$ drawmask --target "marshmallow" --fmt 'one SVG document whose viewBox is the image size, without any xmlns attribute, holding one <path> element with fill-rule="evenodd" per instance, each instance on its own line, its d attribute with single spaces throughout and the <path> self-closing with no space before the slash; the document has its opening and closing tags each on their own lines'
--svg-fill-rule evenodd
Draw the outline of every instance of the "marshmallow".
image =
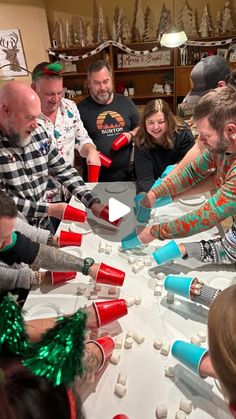
<svg viewBox="0 0 236 419">
<path fill-rule="evenodd" d="M 112 246 L 108 244 L 106 244 L 105 247 L 105 253 L 110 254 L 112 253 Z"/>
<path fill-rule="evenodd" d="M 154 296 L 161 296 L 162 292 L 162 288 L 163 290 L 162 286 L 158 285 L 156 285 L 154 291 Z"/>
<path fill-rule="evenodd" d="M 165 404 L 160 404 L 162 405 L 157 405 L 156 410 L 156 418 L 163 418 L 167 417 L 168 412 L 167 407 Z"/>
<path fill-rule="evenodd" d="M 134 297 L 128 297 L 126 300 L 127 307 L 129 307 L 133 305 L 134 303 Z"/>
<path fill-rule="evenodd" d="M 137 258 L 135 256 L 131 255 L 129 256 L 128 257 L 128 263 L 132 265 L 133 264 L 136 262 Z"/>
<path fill-rule="evenodd" d="M 132 265 L 132 270 L 134 273 L 138 273 L 140 271 L 144 268 L 144 264 L 138 264 L 137 262 Z"/>
<path fill-rule="evenodd" d="M 134 304 L 136 305 L 140 305 L 142 300 L 140 296 L 135 296 L 134 299 Z"/>
<path fill-rule="evenodd" d="M 145 266 L 151 266 L 152 264 L 152 260 L 151 256 L 148 255 L 144 257 L 144 262 Z"/>
<path fill-rule="evenodd" d="M 191 337 L 191 343 L 197 345 L 197 346 L 201 346 L 201 340 L 199 336 L 195 335 L 194 335 L 192 336 Z"/>
<path fill-rule="evenodd" d="M 100 253 L 104 253 L 105 251 L 106 246 L 104 241 L 102 239 L 99 243 L 99 247 L 98 252 Z"/>
<path fill-rule="evenodd" d="M 125 396 L 127 392 L 127 388 L 121 384 L 119 383 L 118 382 L 115 386 L 115 390 L 114 392 L 116 396 L 117 394 L 117 396 L 122 398 L 123 397 Z"/>
<path fill-rule="evenodd" d="M 164 280 L 166 276 L 163 272 L 161 272 L 157 274 L 156 277 L 158 280 Z"/>
<path fill-rule="evenodd" d="M 126 337 L 125 339 L 124 348 L 127 349 L 131 349 L 133 344 L 133 338 L 131 337 Z"/>
<path fill-rule="evenodd" d="M 174 302 L 174 294 L 167 292 L 167 294 L 166 299 L 168 304 L 173 304 Z"/>
<path fill-rule="evenodd" d="M 170 349 L 170 345 L 167 343 L 163 343 L 161 350 L 161 354 L 167 356 L 168 356 Z"/>
<path fill-rule="evenodd" d="M 138 334 L 139 333 L 134 333 L 133 338 L 136 343 L 141 344 L 145 341 L 145 337 Z"/>
<path fill-rule="evenodd" d="M 193 405 L 192 406 L 192 401 L 187 399 L 188 398 L 183 398 L 180 400 L 180 404 L 179 409 L 189 414 L 190 413 L 191 413 Z"/>
<path fill-rule="evenodd" d="M 110 359 L 110 363 L 115 364 L 113 365 L 117 365 L 120 361 L 121 356 L 119 352 L 118 351 L 114 351 L 111 356 Z"/>
<path fill-rule="evenodd" d="M 160 350 L 163 344 L 163 342 L 159 339 L 155 339 L 153 345 L 155 349 Z"/>
<path fill-rule="evenodd" d="M 133 330 L 129 330 L 126 335 L 126 337 L 133 337 L 133 336 L 136 332 Z"/>
<path fill-rule="evenodd" d="M 175 377 L 175 371 L 174 367 L 169 366 L 165 366 L 164 368 L 165 374 L 165 376 L 169 377 L 173 377 L 171 378 Z"/>
<path fill-rule="evenodd" d="M 114 341 L 115 349 L 121 349 L 123 344 L 123 339 L 121 338 L 116 338 Z"/>
<path fill-rule="evenodd" d="M 201 342 L 205 342 L 206 340 L 206 333 L 203 331 L 198 331 L 197 334 L 201 341 Z"/>
<path fill-rule="evenodd" d="M 125 386 L 127 381 L 127 374 L 123 372 L 120 372 L 117 379 L 117 383 L 121 384 L 121 385 Z"/>
<path fill-rule="evenodd" d="M 186 419 L 186 415 L 184 411 L 180 410 L 178 410 L 177 412 L 176 410 L 175 419 Z"/>
</svg>

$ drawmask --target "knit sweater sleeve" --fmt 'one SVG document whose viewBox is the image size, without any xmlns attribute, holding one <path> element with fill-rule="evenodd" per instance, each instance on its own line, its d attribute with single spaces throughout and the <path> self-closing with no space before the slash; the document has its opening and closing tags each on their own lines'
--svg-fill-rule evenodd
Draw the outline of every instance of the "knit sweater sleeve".
<svg viewBox="0 0 236 419">
<path fill-rule="evenodd" d="M 28 289 L 32 283 L 36 282 L 35 273 L 30 269 L 23 265 L 14 265 L 10 267 L 6 264 L 4 262 L 0 261 L 0 294 L 4 291 L 11 290 L 15 288 L 23 288 Z"/>
</svg>

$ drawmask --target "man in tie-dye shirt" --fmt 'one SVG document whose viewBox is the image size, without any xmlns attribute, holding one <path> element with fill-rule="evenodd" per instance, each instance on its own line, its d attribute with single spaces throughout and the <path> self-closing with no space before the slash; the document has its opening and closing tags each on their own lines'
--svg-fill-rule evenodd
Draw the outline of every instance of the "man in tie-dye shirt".
<svg viewBox="0 0 236 419">
<path fill-rule="evenodd" d="M 236 215 L 236 89 L 228 87 L 219 88 L 209 92 L 199 101 L 195 109 L 194 117 L 199 134 L 199 140 L 204 146 L 206 150 L 193 162 L 187 165 L 182 172 L 166 177 L 159 186 L 149 191 L 142 202 L 143 206 L 152 207 L 157 198 L 168 195 L 175 196 L 198 185 L 206 179 L 213 173 L 216 192 L 201 207 L 174 220 L 143 229 L 139 234 L 141 242 L 148 243 L 157 238 L 162 239 L 166 239 L 190 236 L 209 229 L 227 217 Z"/>
</svg>

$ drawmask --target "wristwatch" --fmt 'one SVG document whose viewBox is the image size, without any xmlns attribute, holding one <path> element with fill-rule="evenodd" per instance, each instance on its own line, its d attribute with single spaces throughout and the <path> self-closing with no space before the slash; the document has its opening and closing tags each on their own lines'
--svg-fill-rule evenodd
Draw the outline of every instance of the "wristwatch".
<svg viewBox="0 0 236 419">
<path fill-rule="evenodd" d="M 93 265 L 95 261 L 94 260 L 93 258 L 88 257 L 83 260 L 84 264 L 83 269 L 82 267 L 82 272 L 84 275 L 88 275 L 89 268 Z"/>
</svg>

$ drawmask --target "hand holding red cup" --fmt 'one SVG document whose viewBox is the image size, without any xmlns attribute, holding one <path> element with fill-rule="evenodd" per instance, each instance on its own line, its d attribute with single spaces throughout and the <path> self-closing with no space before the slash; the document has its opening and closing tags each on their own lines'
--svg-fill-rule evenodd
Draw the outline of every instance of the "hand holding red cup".
<svg viewBox="0 0 236 419">
<path fill-rule="evenodd" d="M 110 266 L 103 263 L 101 263 L 97 272 L 95 280 L 96 283 L 100 283 L 110 285 L 118 286 L 122 286 L 125 278 L 125 272 L 118 269 Z"/>
<path fill-rule="evenodd" d="M 109 206 L 107 205 L 105 206 L 104 206 L 98 217 L 99 218 L 104 220 L 108 222 L 117 227 L 119 226 L 122 221 L 122 218 L 120 218 L 116 220 L 111 222 L 110 220 L 109 222 Z"/>
<path fill-rule="evenodd" d="M 67 220 L 81 222 L 85 222 L 87 218 L 87 213 L 84 211 L 76 208 L 68 204 L 65 209 L 63 216 L 63 220 Z"/>
<path fill-rule="evenodd" d="M 128 311 L 126 301 L 123 299 L 115 299 L 113 300 L 93 303 L 96 313 L 98 323 L 98 327 L 101 327 L 122 317 L 126 315 Z"/>
<path fill-rule="evenodd" d="M 86 167 L 88 167 L 88 182 L 98 182 L 100 170 L 101 166 L 90 164 Z"/>
<path fill-rule="evenodd" d="M 58 240 L 58 245 L 59 247 L 74 246 L 81 246 L 82 240 L 83 235 L 79 233 L 75 233 L 62 230 L 59 235 Z"/>
<path fill-rule="evenodd" d="M 75 272 L 53 272 L 55 271 L 51 272 L 52 281 L 52 285 L 57 285 L 57 284 L 65 282 L 75 278 L 77 273 Z"/>
<path fill-rule="evenodd" d="M 115 151 L 117 151 L 125 146 L 129 143 L 129 141 L 126 135 L 125 134 L 121 134 L 113 141 L 112 145 L 112 149 Z"/>
<path fill-rule="evenodd" d="M 103 166 L 107 168 L 109 168 L 111 166 L 112 160 L 107 156 L 100 152 L 98 152 L 100 159 L 102 167 Z"/>
</svg>

